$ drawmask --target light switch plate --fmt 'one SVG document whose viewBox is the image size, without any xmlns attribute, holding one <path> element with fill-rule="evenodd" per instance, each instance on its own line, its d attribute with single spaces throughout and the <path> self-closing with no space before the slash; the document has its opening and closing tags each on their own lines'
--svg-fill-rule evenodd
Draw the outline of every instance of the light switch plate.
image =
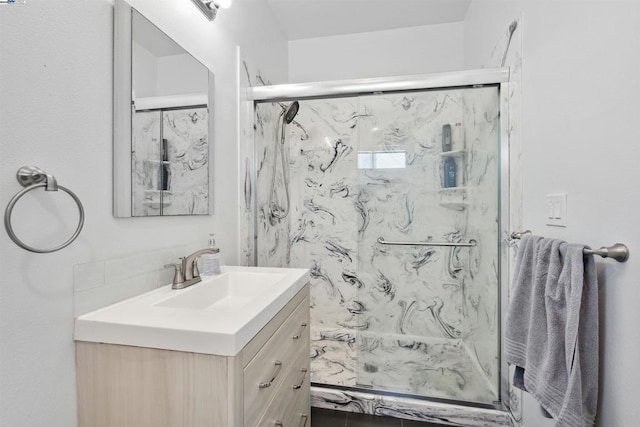
<svg viewBox="0 0 640 427">
<path fill-rule="evenodd" d="M 567 227 L 567 196 L 565 192 L 560 194 L 551 194 L 547 195 L 546 214 L 546 224 L 552 226 Z"/>
</svg>

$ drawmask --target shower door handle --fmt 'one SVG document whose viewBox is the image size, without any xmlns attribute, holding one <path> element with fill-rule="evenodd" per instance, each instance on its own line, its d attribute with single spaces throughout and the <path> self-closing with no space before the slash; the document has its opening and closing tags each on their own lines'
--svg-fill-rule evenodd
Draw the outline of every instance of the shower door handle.
<svg viewBox="0 0 640 427">
<path fill-rule="evenodd" d="M 377 243 L 385 245 L 417 246 L 423 246 L 446 247 L 475 247 L 477 244 L 477 240 L 471 239 L 467 242 L 425 242 L 403 241 L 386 241 L 384 238 L 380 237 L 377 239 Z"/>
</svg>

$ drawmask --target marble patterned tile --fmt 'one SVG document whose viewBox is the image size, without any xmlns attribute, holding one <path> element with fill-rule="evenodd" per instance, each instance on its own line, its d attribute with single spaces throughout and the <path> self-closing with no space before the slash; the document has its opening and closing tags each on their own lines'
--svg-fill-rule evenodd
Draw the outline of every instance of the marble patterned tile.
<svg viewBox="0 0 640 427">
<path fill-rule="evenodd" d="M 415 399 L 348 390 L 342 390 L 316 386 L 311 388 L 311 403 L 312 407 L 375 415 L 381 415 L 410 420 L 430 422 L 447 425 L 475 427 L 490 427 L 513 426 L 509 413 L 494 409 L 465 406 L 419 399 Z"/>
<path fill-rule="evenodd" d="M 462 89 L 301 101 L 299 113 L 290 125 L 282 125 L 282 116 L 289 103 L 263 103 L 256 106 L 255 136 L 257 157 L 257 264 L 311 268 L 312 370 L 314 382 L 352 386 L 380 385 L 394 378 L 404 392 L 486 403 L 494 402 L 498 388 L 497 325 L 496 229 L 497 207 L 496 191 L 497 115 L 497 89 L 490 94 L 468 94 Z M 480 251 L 473 248 L 380 245 L 377 241 L 382 236 L 385 240 L 446 242 L 489 241 Z M 454 153 L 442 153 L 442 128 L 449 123 L 455 130 Z M 454 188 L 445 188 L 443 165 L 451 155 L 458 173 Z M 496 193 L 477 207 L 471 205 L 492 191 Z M 425 378 L 413 378 L 414 367 L 421 366 Z M 377 376 L 366 370 L 374 365 L 378 366 Z M 447 373 L 441 377 L 431 375 L 439 371 Z M 378 362 L 389 357 L 391 365 Z"/>
<path fill-rule="evenodd" d="M 311 381 L 315 383 L 355 387 L 357 378 L 357 345 L 356 341 L 357 337 L 353 330 L 343 329 L 327 329 L 319 330 L 314 327 L 311 330 Z"/>
<path fill-rule="evenodd" d="M 496 390 L 462 340 L 395 334 L 384 335 L 361 332 L 358 359 L 358 386 L 376 390 L 462 401 L 481 402 L 491 404 L 498 398 Z"/>
<path fill-rule="evenodd" d="M 256 141 L 264 141 L 264 137 L 259 138 L 265 124 L 258 110 L 254 110 L 254 103 L 250 101 L 240 101 L 240 137 L 239 152 L 240 166 L 239 187 L 240 201 L 238 208 L 238 213 L 240 224 L 240 263 L 248 267 L 256 264 L 256 238 L 254 201 L 256 196 L 255 168 L 256 160 Z M 241 71 L 239 81 L 240 91 L 251 87 L 269 85 L 270 83 L 246 57 L 238 60 Z"/>
<path fill-rule="evenodd" d="M 163 138 L 168 142 L 169 180 L 167 188 L 170 193 L 170 204 L 165 202 L 162 215 L 204 215 L 209 213 L 209 155 L 208 132 L 208 113 L 206 108 L 198 108 L 163 111 Z"/>
<path fill-rule="evenodd" d="M 277 104 L 257 104 L 255 111 L 256 119 L 256 171 L 258 179 L 256 184 L 257 210 L 256 214 L 258 223 L 256 252 L 258 257 L 258 266 L 290 266 L 290 231 L 291 225 L 288 216 L 281 218 L 282 214 L 290 209 L 290 190 L 284 185 L 289 176 L 287 151 L 281 151 L 280 142 L 281 114 L 284 110 Z"/>
<path fill-rule="evenodd" d="M 159 205 L 159 200 L 161 184 L 161 126 L 162 120 L 160 111 L 133 112 L 132 119 L 132 216 L 141 216 L 158 215 L 160 210 L 145 206 L 145 200 L 152 198 L 154 193 L 157 198 L 155 202 Z"/>
<path fill-rule="evenodd" d="M 209 174 L 208 113 L 206 108 L 192 108 L 175 110 L 134 112 L 132 118 L 132 184 L 133 216 L 182 215 L 204 215 L 209 213 Z"/>
</svg>

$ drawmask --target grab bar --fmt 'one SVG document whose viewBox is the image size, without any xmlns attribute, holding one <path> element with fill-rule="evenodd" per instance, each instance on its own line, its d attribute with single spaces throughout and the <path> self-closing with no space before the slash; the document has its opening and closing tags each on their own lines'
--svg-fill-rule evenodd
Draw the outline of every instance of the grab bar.
<svg viewBox="0 0 640 427">
<path fill-rule="evenodd" d="M 621 243 L 617 243 L 613 245 L 608 247 L 602 247 L 598 249 L 594 249 L 586 248 L 583 251 L 584 255 L 596 255 L 605 258 L 611 258 L 619 262 L 626 262 L 629 257 L 629 250 L 627 246 Z M 518 232 L 514 232 L 510 234 L 511 239 L 520 239 L 526 234 L 531 234 L 533 233 L 529 230 Z"/>
<path fill-rule="evenodd" d="M 421 242 L 399 241 L 386 241 L 383 237 L 379 237 L 376 241 L 380 244 L 389 245 L 420 246 L 424 246 L 445 247 L 475 247 L 477 243 L 476 240 L 470 239 L 469 242 L 462 242 L 458 243 L 452 242 Z"/>
</svg>

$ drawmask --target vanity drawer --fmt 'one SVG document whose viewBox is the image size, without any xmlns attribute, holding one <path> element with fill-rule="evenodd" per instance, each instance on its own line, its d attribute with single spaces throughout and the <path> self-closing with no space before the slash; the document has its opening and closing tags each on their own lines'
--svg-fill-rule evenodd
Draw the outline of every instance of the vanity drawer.
<svg viewBox="0 0 640 427">
<path fill-rule="evenodd" d="M 299 356 L 294 363 L 293 368 L 284 379 L 276 396 L 267 408 L 264 414 L 257 425 L 260 427 L 295 427 L 310 426 L 310 401 L 309 397 L 310 383 L 309 359 L 307 354 Z"/>
<path fill-rule="evenodd" d="M 285 415 L 285 421 L 283 426 L 292 427 L 311 427 L 310 385 L 311 377 L 310 378 L 309 360 L 307 357 L 307 373 L 302 384 L 296 383 L 302 387 L 294 391 L 293 401 L 295 402 L 292 408 L 287 408 Z"/>
<path fill-rule="evenodd" d="M 293 381 L 301 375 L 296 375 L 296 366 L 308 366 L 309 350 L 309 299 L 305 298 L 269 339 L 262 348 L 244 369 L 243 375 L 244 403 L 244 425 L 254 427 L 265 409 L 277 394 L 284 391 L 279 389 L 284 380 Z M 306 359 L 307 365 L 302 365 Z"/>
</svg>

